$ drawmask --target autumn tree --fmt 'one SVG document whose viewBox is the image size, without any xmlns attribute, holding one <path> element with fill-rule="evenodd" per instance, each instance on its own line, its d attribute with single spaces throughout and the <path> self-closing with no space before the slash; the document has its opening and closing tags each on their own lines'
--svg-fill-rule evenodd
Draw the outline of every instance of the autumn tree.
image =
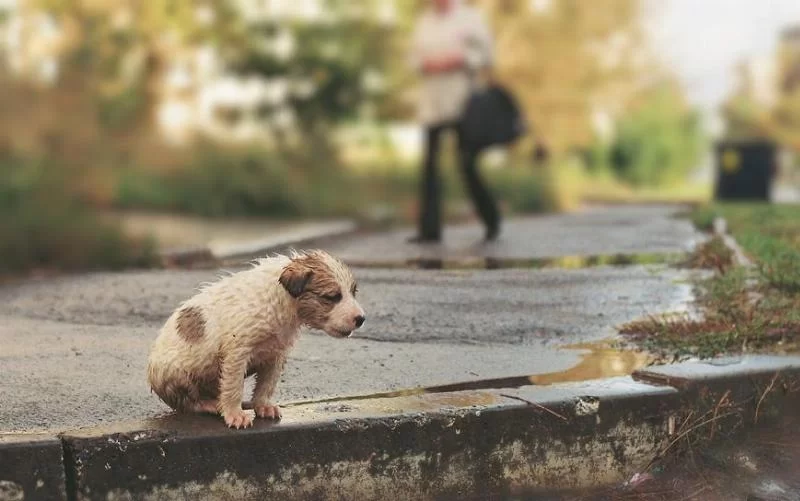
<svg viewBox="0 0 800 501">
<path fill-rule="evenodd" d="M 720 110 L 725 126 L 725 135 L 728 139 L 743 140 L 769 137 L 772 133 L 771 119 L 771 108 L 756 97 L 755 84 L 749 65 L 743 61 L 738 64 L 736 70 L 736 84 L 732 93 L 722 105 Z"/>
<path fill-rule="evenodd" d="M 241 43 L 236 14 L 225 0 L 196 1 L 190 0 L 29 0 L 21 3 L 4 21 L 7 30 L 17 35 L 5 51 L 5 70 L 2 75 L 4 105 L 0 111 L 2 126 L 11 133 L 7 145 L 15 154 L 45 156 L 51 164 L 75 170 L 74 180 L 95 185 L 79 189 L 102 202 L 112 195 L 112 168 L 132 162 L 150 163 L 169 162 L 170 150 L 164 147 L 153 120 L 160 98 L 166 71 L 172 58 L 181 52 L 208 42 L 222 48 Z"/>
<path fill-rule="evenodd" d="M 783 31 L 777 55 L 777 100 L 771 114 L 769 129 L 776 140 L 790 148 L 796 152 L 800 152 L 800 26 Z"/>
<path fill-rule="evenodd" d="M 657 73 L 643 42 L 640 21 L 640 2 L 636 0 L 585 1 L 581 0 L 476 0 L 476 4 L 488 13 L 496 34 L 497 76 L 517 93 L 538 134 L 550 144 L 554 151 L 564 151 L 572 147 L 587 147 L 594 139 L 592 122 L 594 113 L 603 112 L 615 117 L 623 112 L 630 96 L 643 87 Z"/>
</svg>

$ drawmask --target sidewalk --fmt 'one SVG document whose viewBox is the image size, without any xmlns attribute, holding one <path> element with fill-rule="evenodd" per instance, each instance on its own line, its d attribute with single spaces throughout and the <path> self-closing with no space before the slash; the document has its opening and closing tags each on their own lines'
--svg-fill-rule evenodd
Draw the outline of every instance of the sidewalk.
<svg viewBox="0 0 800 501">
<path fill-rule="evenodd" d="M 685 252 L 700 238 L 688 221 L 675 218 L 677 208 L 668 206 L 632 206 L 628 207 L 601 207 L 577 214 L 563 214 L 504 221 L 500 240 L 488 245 L 482 244 L 483 228 L 476 225 L 463 225 L 446 228 L 442 244 L 422 245 L 411 244 L 406 241 L 414 232 L 406 229 L 354 238 L 342 239 L 325 247 L 332 252 L 353 264 L 374 266 L 403 264 L 409 261 L 438 259 L 448 261 L 482 258 L 489 258 L 501 261 L 572 256 L 606 256 Z"/>
<path fill-rule="evenodd" d="M 609 349 L 601 342 L 615 335 L 614 326 L 646 315 L 684 309 L 692 294 L 684 272 L 658 265 L 623 267 L 591 267 L 583 269 L 425 270 L 399 269 L 356 269 L 361 301 L 369 316 L 366 325 L 353 339 L 339 340 L 314 332 L 304 334 L 292 354 L 279 390 L 280 402 L 359 395 L 496 378 L 539 375 L 549 381 L 596 378 L 627 374 L 647 362 L 643 356 Z M 5 384 L 0 393 L 6 405 L 0 407 L 0 421 L 8 431 L 55 431 L 128 419 L 143 419 L 167 410 L 147 388 L 144 376 L 148 349 L 164 320 L 198 285 L 215 278 L 217 270 L 162 270 L 156 271 L 79 275 L 26 282 L 0 289 L 0 344 Z M 622 243 L 619 249 L 656 252 L 681 250 L 697 236 L 687 222 L 672 219 L 669 210 L 644 209 L 522 219 L 510 223 L 506 242 L 486 251 L 501 255 L 548 255 L 547 250 L 591 253 L 612 251 L 609 235 L 651 235 L 649 242 Z M 333 241 L 326 247 L 347 259 L 365 258 L 363 243 L 380 245 L 382 235 Z M 452 230 L 466 242 L 481 229 L 469 226 Z M 467 255 L 456 247 L 461 240 L 455 237 L 439 255 Z M 379 260 L 387 256 L 388 250 L 370 254 Z M 400 238 L 402 231 L 383 238 Z M 412 246 L 405 255 L 414 256 Z"/>
<path fill-rule="evenodd" d="M 237 248 L 245 243 L 263 241 L 281 240 L 289 241 L 319 232 L 328 233 L 334 229 L 352 230 L 353 223 L 346 220 L 304 220 L 249 218 L 210 218 L 188 215 L 126 211 L 108 213 L 106 216 L 118 222 L 127 233 L 141 237 L 149 236 L 155 238 L 161 249 L 168 253 L 182 249 L 207 247 L 217 254 L 225 254 L 226 249 Z"/>
<path fill-rule="evenodd" d="M 397 430 L 412 427 L 396 436 L 398 447 L 417 432 L 431 438 L 440 432 L 423 426 L 446 408 L 460 417 L 485 407 L 512 412 L 511 424 L 550 415 L 529 402 L 558 402 L 564 391 L 592 397 L 584 401 L 588 414 L 603 395 L 628 402 L 603 426 L 563 430 L 602 438 L 614 421 L 637 415 L 636 388 L 656 404 L 671 391 L 638 386 L 625 377 L 648 364 L 646 355 L 612 349 L 606 343 L 617 325 L 647 315 L 686 309 L 692 297 L 687 272 L 669 267 L 667 258 L 688 249 L 702 237 L 670 207 L 599 208 L 587 213 L 526 218 L 507 222 L 501 242 L 485 246 L 477 245 L 482 229 L 471 224 L 449 230 L 444 245 L 419 247 L 403 243 L 408 231 L 332 239 L 321 245 L 354 265 L 368 321 L 353 339 L 337 340 L 318 333 L 304 334 L 289 361 L 279 389 L 279 402 L 287 407 L 287 421 L 242 432 L 227 431 L 217 419 L 156 418 L 168 410 L 147 389 L 144 373 L 148 348 L 165 318 L 198 284 L 213 279 L 217 272 L 172 270 L 97 274 L 37 280 L 0 289 L 0 361 L 5 373 L 0 392 L 0 436 L 38 433 L 71 435 L 67 452 L 106 451 L 86 454 L 84 463 L 131 473 L 143 466 L 125 452 L 131 439 L 177 444 L 195 437 L 198 448 L 217 442 L 230 454 L 251 441 L 306 444 L 292 457 L 341 457 L 339 433 L 357 441 L 353 430 L 380 424 L 366 435 L 392 441 Z M 249 492 L 263 494 L 267 471 L 275 485 L 286 485 L 284 476 L 336 480 L 340 495 L 353 488 L 364 463 L 337 476 L 337 462 L 316 468 L 331 468 L 321 477 L 298 463 L 295 470 L 272 468 L 268 446 L 261 453 L 247 446 L 248 464 L 231 463 L 237 474 L 225 478 L 219 464 L 192 463 L 193 472 L 218 486 L 244 478 L 261 478 Z M 92 472 L 87 478 L 104 478 L 102 486 L 86 484 L 86 499 L 125 498 L 123 485 Z M 507 474 L 525 484 L 535 472 L 519 473 L 514 458 L 529 456 L 512 448 L 501 453 L 510 460 Z M 406 269 L 404 264 L 441 259 L 444 270 Z M 484 453 L 516 434 L 503 427 L 509 435 L 487 434 Z M 165 471 L 146 480 L 132 480 L 140 493 L 155 487 Z M 602 264 L 636 262 L 635 255 L 648 255 L 647 265 L 607 266 Z M 480 269 L 469 264 L 487 257 L 500 269 Z M 444 487 L 457 477 L 431 466 Z M 116 452 L 97 447 L 97 436 L 105 443 L 122 440 Z M 552 258 L 568 268 L 537 268 L 542 261 Z M 432 451 L 407 449 L 413 457 L 428 458 Z M 461 447 L 458 437 L 435 447 Z M 583 383 L 616 376 L 617 383 Z M 546 433 L 540 424 L 520 433 Z M 624 473 L 617 470 L 604 472 L 608 478 Z M 602 259 L 609 256 L 629 256 L 628 260 Z M 638 452 L 651 454 L 654 443 Z M 636 451 L 620 452 L 620 461 Z M 505 422 L 498 413 L 493 426 Z M 197 489 L 214 487 L 201 481 Z M 780 359 L 769 370 L 780 370 Z"/>
</svg>

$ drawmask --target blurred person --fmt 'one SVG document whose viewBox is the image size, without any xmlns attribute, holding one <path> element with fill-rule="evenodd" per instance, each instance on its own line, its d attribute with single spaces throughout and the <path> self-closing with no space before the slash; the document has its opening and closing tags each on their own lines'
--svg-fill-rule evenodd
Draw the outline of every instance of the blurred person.
<svg viewBox="0 0 800 501">
<path fill-rule="evenodd" d="M 451 130 L 458 135 L 458 154 L 461 172 L 473 203 L 486 228 L 486 241 L 496 240 L 500 230 L 500 215 L 496 202 L 478 171 L 477 161 L 480 148 L 469 143 L 459 131 L 459 122 L 474 86 L 476 75 L 484 73 L 491 67 L 493 55 L 493 39 L 488 26 L 479 11 L 459 0 L 427 0 L 426 8 L 417 20 L 413 35 L 411 51 L 411 63 L 422 79 L 421 92 L 418 105 L 418 117 L 425 130 L 423 171 L 421 181 L 418 233 L 411 242 L 435 242 L 441 240 L 442 229 L 441 186 L 438 164 L 443 134 Z"/>
</svg>

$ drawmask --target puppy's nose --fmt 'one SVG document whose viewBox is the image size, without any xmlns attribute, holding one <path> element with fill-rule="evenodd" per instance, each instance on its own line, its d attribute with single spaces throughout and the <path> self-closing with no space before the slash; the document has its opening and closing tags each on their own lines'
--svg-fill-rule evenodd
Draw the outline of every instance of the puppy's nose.
<svg viewBox="0 0 800 501">
<path fill-rule="evenodd" d="M 365 316 L 361 315 L 357 315 L 354 320 L 356 328 L 360 328 L 363 324 L 365 321 Z"/>
</svg>

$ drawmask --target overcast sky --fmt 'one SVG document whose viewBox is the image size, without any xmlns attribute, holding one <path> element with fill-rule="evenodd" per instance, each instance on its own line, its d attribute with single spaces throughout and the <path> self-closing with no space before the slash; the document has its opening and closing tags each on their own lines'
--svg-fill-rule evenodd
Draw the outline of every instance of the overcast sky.
<svg viewBox="0 0 800 501">
<path fill-rule="evenodd" d="M 773 53 L 780 30 L 790 22 L 800 23 L 800 0 L 647 0 L 653 3 L 658 14 L 649 16 L 648 25 L 656 46 L 677 72 L 684 83 L 692 101 L 708 110 L 717 106 L 727 95 L 733 83 L 733 72 L 735 64 L 743 57 L 768 55 Z"/>
</svg>

